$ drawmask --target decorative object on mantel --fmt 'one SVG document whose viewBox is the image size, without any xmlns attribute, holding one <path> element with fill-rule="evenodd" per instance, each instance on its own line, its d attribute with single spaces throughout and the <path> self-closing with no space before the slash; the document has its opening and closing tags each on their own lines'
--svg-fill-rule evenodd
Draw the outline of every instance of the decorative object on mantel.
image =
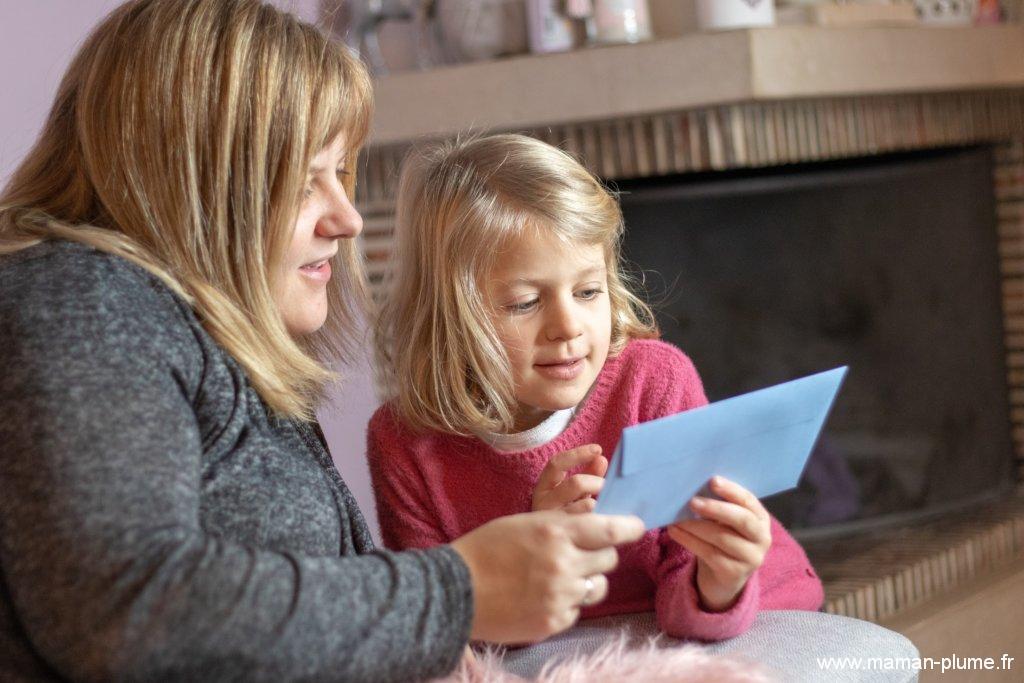
<svg viewBox="0 0 1024 683">
<path fill-rule="evenodd" d="M 336 4 L 332 10 L 324 10 L 322 16 L 328 18 L 335 33 L 342 36 L 344 41 L 361 57 L 374 75 L 386 75 L 393 68 L 381 47 L 381 34 L 385 25 L 401 27 L 409 36 L 402 61 L 406 61 L 422 69 L 433 65 L 437 60 L 426 20 L 429 0 L 350 0 Z"/>
<path fill-rule="evenodd" d="M 467 62 L 525 53 L 528 48 L 524 0 L 325 0 L 322 15 L 329 23 L 333 32 L 341 37 L 368 65 L 372 73 L 377 76 L 415 68 L 426 69 L 445 64 Z"/>
<path fill-rule="evenodd" d="M 592 30 L 589 39 L 593 44 L 635 43 L 651 39 L 652 35 L 649 9 L 647 0 L 591 0 L 593 5 Z"/>
<path fill-rule="evenodd" d="M 433 0 L 435 6 L 435 19 L 447 61 L 454 62 L 476 61 L 524 53 L 528 48 L 524 0 Z"/>
<path fill-rule="evenodd" d="M 647 0 L 526 0 L 526 7 L 530 39 L 531 51 L 535 53 L 545 53 L 565 51 L 585 45 L 602 45 L 643 42 L 652 38 L 650 14 Z"/>
<path fill-rule="evenodd" d="M 981 25 L 987 25 L 1000 23 L 1002 16 L 1000 4 L 999 0 L 979 0 L 975 18 L 975 23 Z"/>
<path fill-rule="evenodd" d="M 569 15 L 561 0 L 526 0 L 526 12 L 530 51 L 537 54 L 567 51 L 573 49 L 576 44 L 576 33 L 573 17 Z M 587 2 L 587 15 L 590 11 L 589 2 Z"/>
<path fill-rule="evenodd" d="M 774 0 L 697 0 L 696 5 L 698 26 L 704 30 L 719 30 L 771 26 L 775 22 Z"/>
<path fill-rule="evenodd" d="M 964 26 L 969 25 L 973 22 L 978 0 L 914 0 L 918 15 L 923 23 L 946 26 Z"/>
<path fill-rule="evenodd" d="M 776 10 L 776 22 L 780 25 L 811 25 L 837 27 L 868 26 L 914 26 L 920 24 L 914 5 L 909 2 L 890 2 L 875 0 L 840 2 L 833 0 L 782 0 Z"/>
</svg>

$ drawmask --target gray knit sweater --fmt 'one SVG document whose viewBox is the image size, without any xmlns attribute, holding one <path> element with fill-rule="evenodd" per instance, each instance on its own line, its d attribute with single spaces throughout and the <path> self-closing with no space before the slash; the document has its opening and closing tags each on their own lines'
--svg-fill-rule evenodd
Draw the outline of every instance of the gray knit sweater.
<svg viewBox="0 0 1024 683">
<path fill-rule="evenodd" d="M 72 243 L 46 243 L 0 259 L 0 681 L 89 680 L 286 681 L 290 680 L 407 681 L 443 674 L 455 665 L 466 642 L 473 613 L 468 568 L 451 548 L 395 553 L 375 550 L 356 503 L 332 463 L 318 427 L 271 417 L 240 366 L 207 334 L 190 308 L 154 277 L 125 260 Z"/>
</svg>

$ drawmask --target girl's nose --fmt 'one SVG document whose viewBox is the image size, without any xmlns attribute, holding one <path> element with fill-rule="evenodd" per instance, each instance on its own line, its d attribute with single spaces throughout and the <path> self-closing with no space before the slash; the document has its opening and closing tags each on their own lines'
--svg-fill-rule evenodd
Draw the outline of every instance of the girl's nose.
<svg viewBox="0 0 1024 683">
<path fill-rule="evenodd" d="M 549 341 L 568 341 L 579 337 L 583 331 L 580 321 L 574 309 L 574 302 L 566 302 L 560 301 L 549 307 L 549 319 L 547 323 L 546 336 Z"/>
<path fill-rule="evenodd" d="M 363 226 L 362 218 L 349 199 L 340 183 L 326 200 L 323 212 L 317 222 L 316 231 L 320 236 L 330 238 L 354 238 L 361 233 Z"/>
</svg>

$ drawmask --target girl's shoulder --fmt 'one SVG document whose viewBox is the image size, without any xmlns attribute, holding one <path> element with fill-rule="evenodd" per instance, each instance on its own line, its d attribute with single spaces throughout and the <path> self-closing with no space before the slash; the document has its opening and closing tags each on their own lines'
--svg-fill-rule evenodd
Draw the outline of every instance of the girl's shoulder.
<svg viewBox="0 0 1024 683">
<path fill-rule="evenodd" d="M 621 365 L 621 371 L 630 376 L 653 374 L 663 379 L 667 376 L 678 378 L 698 375 L 696 369 L 691 359 L 677 346 L 659 339 L 635 339 L 630 341 L 616 357 L 616 361 Z"/>
<path fill-rule="evenodd" d="M 658 339 L 631 340 L 616 358 L 618 383 L 622 385 L 630 402 L 635 404 L 640 423 L 703 405 L 707 402 L 700 377 L 692 361 L 682 350 L 671 344 Z"/>
<path fill-rule="evenodd" d="M 373 413 L 368 424 L 368 438 L 372 444 L 380 446 L 390 443 L 404 447 L 428 445 L 454 437 L 432 430 L 415 430 L 404 421 L 392 399 L 388 399 Z"/>
</svg>

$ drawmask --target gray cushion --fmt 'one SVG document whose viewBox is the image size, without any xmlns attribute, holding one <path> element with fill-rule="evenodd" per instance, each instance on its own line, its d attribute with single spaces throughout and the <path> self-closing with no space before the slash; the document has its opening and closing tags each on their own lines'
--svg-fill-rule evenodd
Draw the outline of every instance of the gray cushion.
<svg viewBox="0 0 1024 683">
<path fill-rule="evenodd" d="M 827 680 L 831 683 L 851 682 L 908 683 L 918 680 L 918 673 L 910 668 L 918 654 L 916 647 L 904 636 L 869 622 L 825 613 L 801 611 L 764 611 L 759 614 L 751 628 L 740 636 L 724 641 L 703 645 L 708 652 L 757 662 L 777 672 L 779 679 L 793 683 Z M 550 660 L 558 661 L 578 653 L 591 653 L 625 628 L 633 640 L 642 642 L 658 634 L 653 613 L 639 613 L 581 621 L 577 626 L 536 645 L 507 651 L 502 662 L 509 671 L 526 678 L 535 678 L 543 665 Z M 859 670 L 850 666 L 840 668 L 837 663 L 828 668 L 821 658 L 853 658 L 861 665 Z M 670 647 L 685 641 L 663 638 L 663 646 Z M 891 668 L 902 665 L 902 671 Z"/>
</svg>

